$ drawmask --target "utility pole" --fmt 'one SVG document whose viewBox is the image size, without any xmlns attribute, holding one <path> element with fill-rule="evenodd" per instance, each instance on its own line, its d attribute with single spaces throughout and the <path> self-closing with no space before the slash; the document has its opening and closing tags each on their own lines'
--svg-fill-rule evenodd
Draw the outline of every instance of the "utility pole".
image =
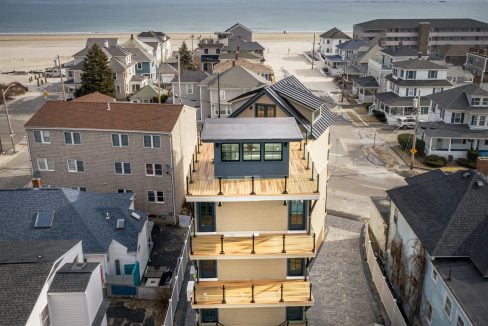
<svg viewBox="0 0 488 326">
<path fill-rule="evenodd" d="M 312 64 L 311 68 L 312 70 L 314 69 L 315 53 L 315 38 L 316 36 L 314 32 L 313 36 L 313 40 L 312 55 Z"/>
<path fill-rule="evenodd" d="M 62 71 L 61 68 L 61 64 L 59 55 L 57 55 L 58 67 L 58 68 L 60 72 L 60 79 L 62 88 L 63 100 L 66 101 L 66 96 L 64 84 Z"/>
<path fill-rule="evenodd" d="M 217 73 L 217 77 L 218 99 L 218 118 L 221 118 L 221 114 L 220 99 L 220 73 Z"/>
<path fill-rule="evenodd" d="M 416 99 L 414 99 L 414 106 L 416 109 L 416 121 L 414 130 L 413 141 L 412 147 L 410 151 L 411 153 L 411 162 L 410 169 L 413 169 L 414 165 L 415 153 L 417 152 L 416 147 L 417 133 L 419 121 L 420 103 L 420 98 L 421 100 L 420 93 L 420 88 Z"/>
<path fill-rule="evenodd" d="M 8 126 L 9 128 L 9 133 L 10 135 L 13 152 L 15 155 L 16 151 L 15 148 L 14 135 L 10 120 L 10 116 L 9 115 L 7 102 L 5 96 L 7 93 L 10 87 L 14 85 L 14 83 L 12 83 L 4 90 L 6 91 L 2 91 L 2 96 L 6 114 Z"/>
<path fill-rule="evenodd" d="M 181 68 L 180 55 L 178 52 L 178 79 L 179 97 L 179 103 L 182 104 L 182 98 L 181 81 Z"/>
</svg>

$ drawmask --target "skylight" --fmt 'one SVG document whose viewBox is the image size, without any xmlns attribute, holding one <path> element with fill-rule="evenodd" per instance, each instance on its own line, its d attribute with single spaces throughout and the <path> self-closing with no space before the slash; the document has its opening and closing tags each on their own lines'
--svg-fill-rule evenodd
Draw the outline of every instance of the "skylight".
<svg viewBox="0 0 488 326">
<path fill-rule="evenodd" d="M 50 210 L 48 211 L 40 211 L 36 213 L 36 218 L 34 226 L 36 228 L 48 228 L 52 227 L 53 220 L 55 211 Z"/>
<path fill-rule="evenodd" d="M 118 229 L 122 229 L 125 228 L 125 220 L 123 219 L 117 219 L 117 224 L 116 228 Z"/>
</svg>

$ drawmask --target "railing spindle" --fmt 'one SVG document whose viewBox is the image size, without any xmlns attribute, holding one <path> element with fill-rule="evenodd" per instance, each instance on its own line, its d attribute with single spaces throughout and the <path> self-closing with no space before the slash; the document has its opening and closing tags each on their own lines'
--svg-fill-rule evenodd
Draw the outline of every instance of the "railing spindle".
<svg viewBox="0 0 488 326">
<path fill-rule="evenodd" d="M 319 193 L 319 186 L 320 178 L 320 174 L 317 174 L 317 182 L 316 191 L 315 189 L 314 193 Z"/>
<path fill-rule="evenodd" d="M 287 189 L 287 182 L 288 176 L 285 176 L 284 179 L 284 192 L 283 190 L 282 194 L 288 194 Z"/>
<path fill-rule="evenodd" d="M 193 183 L 192 176 L 192 164 L 190 163 L 189 169 L 190 167 L 189 171 L 190 183 L 191 184 Z"/>
<path fill-rule="evenodd" d="M 279 302 L 284 302 L 283 294 L 284 290 L 284 286 L 283 283 L 281 283 L 280 288 L 280 298 Z"/>
<path fill-rule="evenodd" d="M 196 293 L 196 287 L 194 284 L 193 289 L 193 300 L 194 298 L 193 303 L 196 304 L 197 304 Z"/>
<path fill-rule="evenodd" d="M 314 162 L 312 162 L 311 177 L 311 181 L 314 181 Z"/>
<path fill-rule="evenodd" d="M 192 154 L 192 166 L 193 164 L 192 172 L 196 173 L 194 172 L 196 172 L 195 163 L 196 162 L 195 158 L 195 154 Z"/>
<path fill-rule="evenodd" d="M 192 237 L 191 236 L 189 237 L 190 243 L 190 254 L 193 255 L 194 253 L 193 252 Z"/>
<path fill-rule="evenodd" d="M 191 193 L 189 191 L 189 178 L 187 175 L 186 180 L 186 188 L 187 190 L 186 195 L 191 195 Z"/>
<path fill-rule="evenodd" d="M 251 303 L 255 303 L 254 296 L 254 284 L 251 285 L 251 290 L 252 294 Z"/>
<path fill-rule="evenodd" d="M 309 286 L 309 297 L 308 301 L 312 301 L 312 283 L 310 283 Z"/>
<path fill-rule="evenodd" d="M 225 254 L 224 249 L 224 235 L 221 235 L 220 239 L 221 241 L 220 240 L 221 244 L 221 249 L 220 254 Z"/>
<path fill-rule="evenodd" d="M 222 304 L 226 304 L 225 295 L 225 285 L 223 285 L 222 288 L 222 294 L 223 298 L 222 300 Z"/>
<path fill-rule="evenodd" d="M 222 177 L 218 177 L 219 181 L 219 191 L 218 195 L 223 195 L 222 188 Z"/>
<path fill-rule="evenodd" d="M 255 236 L 253 232 L 252 237 L 252 249 L 251 254 L 255 254 Z"/>
<path fill-rule="evenodd" d="M 199 284 L 199 271 L 198 262 L 195 266 L 197 280 L 197 284 Z"/>
<path fill-rule="evenodd" d="M 198 145 L 199 144 L 195 145 L 195 163 L 198 163 L 198 154 L 200 153 Z"/>
<path fill-rule="evenodd" d="M 307 156 L 307 161 L 306 170 L 309 170 L 310 169 L 309 165 L 310 161 L 310 154 L 308 151 Z"/>
<path fill-rule="evenodd" d="M 317 234 L 313 233 L 313 247 L 312 252 L 315 253 L 316 249 L 316 235 Z"/>
<path fill-rule="evenodd" d="M 286 237 L 284 233 L 282 236 L 282 253 L 286 253 L 285 246 L 286 246 L 285 241 L 285 239 Z"/>
<path fill-rule="evenodd" d="M 250 194 L 251 195 L 256 195 L 255 190 L 255 183 L 254 176 L 251 177 L 252 184 L 252 188 Z"/>
</svg>

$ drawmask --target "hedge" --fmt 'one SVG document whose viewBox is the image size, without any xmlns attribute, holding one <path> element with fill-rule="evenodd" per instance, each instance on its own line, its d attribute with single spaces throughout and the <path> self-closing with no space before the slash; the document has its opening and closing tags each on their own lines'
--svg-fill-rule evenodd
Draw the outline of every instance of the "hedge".
<svg viewBox="0 0 488 326">
<path fill-rule="evenodd" d="M 424 163 L 427 165 L 433 167 L 442 167 L 446 165 L 447 164 L 447 160 L 443 157 L 436 155 L 430 155 L 426 157 L 425 156 Z"/>
</svg>

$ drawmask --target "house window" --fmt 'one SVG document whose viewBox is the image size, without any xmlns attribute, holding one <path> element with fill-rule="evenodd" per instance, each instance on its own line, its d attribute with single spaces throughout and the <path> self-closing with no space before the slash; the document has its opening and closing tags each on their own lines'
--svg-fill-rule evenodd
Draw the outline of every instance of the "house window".
<svg viewBox="0 0 488 326">
<path fill-rule="evenodd" d="M 216 54 L 220 54 L 221 53 L 221 49 L 216 49 Z"/>
<path fill-rule="evenodd" d="M 120 275 L 121 273 L 120 260 L 118 259 L 115 260 L 116 275 Z"/>
<path fill-rule="evenodd" d="M 427 317 L 426 315 L 428 323 L 431 324 L 433 315 L 433 310 L 432 306 L 430 302 L 427 302 Z"/>
<path fill-rule="evenodd" d="M 282 159 L 282 143 L 265 143 L 264 150 L 264 160 L 267 161 L 281 161 Z"/>
<path fill-rule="evenodd" d="M 86 190 L 86 187 L 73 186 L 74 187 L 70 187 L 71 189 L 80 191 L 85 192 L 86 192 L 87 188 Z"/>
<path fill-rule="evenodd" d="M 144 135 L 144 148 L 160 148 L 160 136 L 158 135 Z"/>
<path fill-rule="evenodd" d="M 215 260 L 201 260 L 198 262 L 199 268 L 199 274 L 201 278 L 217 278 L 217 261 Z"/>
<path fill-rule="evenodd" d="M 115 80 L 117 79 L 117 77 L 116 73 L 112 73 L 112 79 Z M 116 87 L 119 88 L 119 86 Z"/>
<path fill-rule="evenodd" d="M 276 117 L 276 107 L 275 105 L 261 104 L 256 104 L 256 117 Z"/>
<path fill-rule="evenodd" d="M 84 172 L 84 161 L 80 160 L 73 160 L 69 159 L 68 161 L 67 159 L 68 168 L 68 172 L 74 173 L 79 172 Z"/>
<path fill-rule="evenodd" d="M 115 162 L 115 173 L 121 175 L 130 175 L 131 173 L 131 163 L 125 162 Z"/>
<path fill-rule="evenodd" d="M 158 191 L 150 190 L 147 192 L 148 196 L 148 201 L 151 202 L 160 203 L 164 203 L 164 194 L 162 191 Z"/>
<path fill-rule="evenodd" d="M 120 193 L 131 193 L 133 192 L 132 189 L 118 189 L 117 192 Z"/>
<path fill-rule="evenodd" d="M 461 316 L 458 316 L 456 324 L 456 326 L 465 326 L 465 323 Z"/>
<path fill-rule="evenodd" d="M 444 311 L 449 319 L 451 319 L 452 303 L 451 299 L 446 295 L 446 297 L 444 307 Z"/>
<path fill-rule="evenodd" d="M 186 93 L 189 94 L 193 94 L 193 84 L 186 84 Z"/>
<path fill-rule="evenodd" d="M 437 79 L 438 71 L 434 70 L 429 70 L 428 73 L 428 79 Z"/>
<path fill-rule="evenodd" d="M 126 134 L 112 134 L 112 146 L 115 147 L 127 147 L 128 145 L 128 135 Z"/>
<path fill-rule="evenodd" d="M 34 139 L 36 143 L 49 144 L 51 143 L 51 140 L 50 131 L 42 130 L 35 130 L 34 133 Z"/>
<path fill-rule="evenodd" d="M 300 276 L 304 276 L 305 268 L 305 260 L 302 258 L 292 258 L 287 260 L 287 276 L 292 277 Z"/>
<path fill-rule="evenodd" d="M 226 94 L 225 90 L 220 90 L 220 100 L 225 100 L 226 98 Z"/>
<path fill-rule="evenodd" d="M 64 132 L 65 144 L 69 144 L 74 145 L 81 144 L 81 137 L 79 132 Z"/>
<path fill-rule="evenodd" d="M 471 105 L 474 106 L 480 105 L 480 98 L 473 97 L 471 100 Z"/>
<path fill-rule="evenodd" d="M 261 144 L 259 143 L 244 143 L 243 146 L 243 160 L 246 161 L 260 161 L 261 159 Z"/>
<path fill-rule="evenodd" d="M 406 71 L 406 79 L 416 79 L 416 71 Z"/>
<path fill-rule="evenodd" d="M 453 112 L 451 116 L 451 123 L 463 123 L 464 121 L 464 113 L 461 113 Z"/>
<path fill-rule="evenodd" d="M 209 53 L 209 49 L 204 49 L 204 54 L 208 54 Z"/>
<path fill-rule="evenodd" d="M 434 283 L 437 284 L 438 273 L 436 271 L 432 265 L 432 271 L 431 276 Z"/>
<path fill-rule="evenodd" d="M 38 169 L 40 171 L 54 171 L 54 161 L 53 159 L 39 158 L 37 159 Z"/>
<path fill-rule="evenodd" d="M 68 71 L 68 76 L 69 78 L 73 78 L 73 71 Z"/>
<path fill-rule="evenodd" d="M 406 96 L 416 96 L 416 88 L 406 88 Z"/>
<path fill-rule="evenodd" d="M 222 144 L 221 147 L 221 161 L 225 162 L 232 161 L 240 161 L 239 144 Z"/>
<path fill-rule="evenodd" d="M 484 98 L 482 100 L 482 105 L 484 106 L 488 106 L 488 97 Z"/>
<path fill-rule="evenodd" d="M 138 62 L 137 65 L 137 69 L 140 70 L 142 69 L 142 62 Z"/>
<path fill-rule="evenodd" d="M 289 201 L 289 223 L 288 229 L 291 230 L 303 230 L 305 229 L 306 209 L 306 202 L 302 200 L 291 200 L 293 201 Z"/>
<path fill-rule="evenodd" d="M 420 110 L 420 114 L 423 115 L 427 115 L 429 110 L 429 107 L 421 107 Z"/>
<path fill-rule="evenodd" d="M 230 115 L 231 113 L 232 107 L 229 105 L 221 105 L 221 107 L 220 111 L 221 115 Z M 214 105 L 213 108 L 215 115 L 217 115 L 219 114 L 218 105 Z"/>
<path fill-rule="evenodd" d="M 218 318 L 218 309 L 202 309 L 200 310 L 201 318 L 201 323 L 218 323 L 219 319 Z"/>
<path fill-rule="evenodd" d="M 162 164 L 158 164 L 150 163 L 148 164 L 146 164 L 146 175 L 149 176 L 161 176 L 163 175 L 162 168 Z"/>
<path fill-rule="evenodd" d="M 40 315 L 41 323 L 42 326 L 49 326 L 51 325 L 50 320 L 49 309 L 47 304 L 43 309 Z"/>
</svg>

